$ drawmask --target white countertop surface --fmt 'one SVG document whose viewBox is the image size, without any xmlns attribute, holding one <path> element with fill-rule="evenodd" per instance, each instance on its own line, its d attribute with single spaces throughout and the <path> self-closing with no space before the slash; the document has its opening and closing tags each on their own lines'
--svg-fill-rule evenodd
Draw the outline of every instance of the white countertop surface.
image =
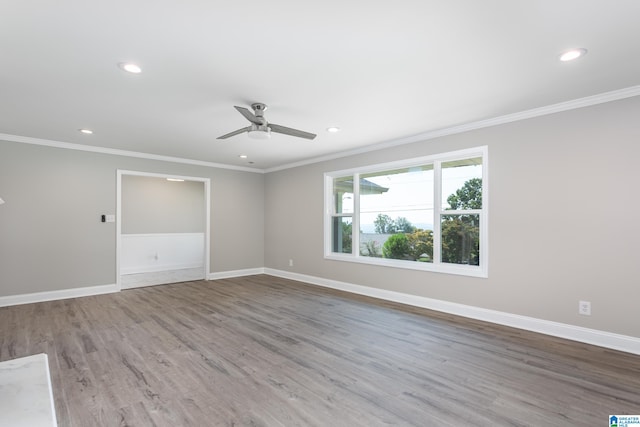
<svg viewBox="0 0 640 427">
<path fill-rule="evenodd" d="M 0 426 L 23 427 L 57 426 L 49 369 L 47 354 L 38 354 L 21 358 L 0 362 Z"/>
</svg>

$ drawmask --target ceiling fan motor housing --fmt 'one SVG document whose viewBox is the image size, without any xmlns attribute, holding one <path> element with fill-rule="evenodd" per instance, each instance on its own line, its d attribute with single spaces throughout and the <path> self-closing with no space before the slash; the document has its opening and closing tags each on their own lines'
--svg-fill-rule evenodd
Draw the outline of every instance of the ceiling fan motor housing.
<svg viewBox="0 0 640 427">
<path fill-rule="evenodd" d="M 254 103 L 250 105 L 254 112 L 250 112 L 247 108 L 236 106 L 233 107 L 249 121 L 251 125 L 234 131 L 222 136 L 217 139 L 224 139 L 246 132 L 253 138 L 260 139 L 269 139 L 271 132 L 293 136 L 313 140 L 316 136 L 315 134 L 271 123 L 270 125 L 264 117 L 264 112 L 267 108 L 267 105 L 262 103 Z"/>
<path fill-rule="evenodd" d="M 267 123 L 263 116 L 264 112 L 267 108 L 267 105 L 262 103 L 253 103 L 251 106 L 254 111 L 256 119 L 261 122 L 260 127 L 265 126 L 266 128 Z"/>
</svg>

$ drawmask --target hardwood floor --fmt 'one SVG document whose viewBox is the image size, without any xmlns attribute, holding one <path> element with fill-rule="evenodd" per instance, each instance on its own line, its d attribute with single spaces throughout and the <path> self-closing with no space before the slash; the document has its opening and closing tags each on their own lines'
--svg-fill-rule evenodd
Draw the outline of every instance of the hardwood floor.
<svg viewBox="0 0 640 427">
<path fill-rule="evenodd" d="M 640 357 L 500 326 L 307 285 L 264 275 L 208 282 L 199 281 L 129 290 L 114 294 L 0 308 L 0 361 L 45 352 L 49 358 L 59 426 L 368 426 L 391 425 L 441 426 L 467 425 L 490 426 L 607 426 L 608 414 L 640 414 Z"/>
</svg>

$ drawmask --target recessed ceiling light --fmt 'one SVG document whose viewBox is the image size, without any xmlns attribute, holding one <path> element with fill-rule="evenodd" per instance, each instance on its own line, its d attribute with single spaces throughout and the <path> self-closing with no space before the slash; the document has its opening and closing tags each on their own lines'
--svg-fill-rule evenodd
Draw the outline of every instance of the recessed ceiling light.
<svg viewBox="0 0 640 427">
<path fill-rule="evenodd" d="M 239 155 L 239 158 L 245 159 L 249 157 L 246 155 Z"/>
<path fill-rule="evenodd" d="M 577 49 L 572 49 L 565 52 L 560 56 L 560 60 L 564 62 L 571 61 L 579 58 L 583 56 L 587 53 L 587 50 L 583 48 L 575 48 Z"/>
<path fill-rule="evenodd" d="M 331 133 L 335 133 L 340 131 L 340 128 L 338 127 L 328 127 L 326 130 Z"/>
<path fill-rule="evenodd" d="M 79 131 L 80 132 L 84 134 L 93 134 L 93 131 L 89 129 L 87 129 L 81 128 L 83 129 L 78 129 Z"/>
<path fill-rule="evenodd" d="M 130 73 L 137 74 L 142 72 L 142 69 L 137 65 L 133 63 L 119 63 L 118 65 L 121 69 Z"/>
</svg>

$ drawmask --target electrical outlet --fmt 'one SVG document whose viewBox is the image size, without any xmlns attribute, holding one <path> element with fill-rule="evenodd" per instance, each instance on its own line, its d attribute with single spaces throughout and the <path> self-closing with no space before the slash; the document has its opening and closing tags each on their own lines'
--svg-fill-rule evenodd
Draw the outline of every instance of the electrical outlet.
<svg viewBox="0 0 640 427">
<path fill-rule="evenodd" d="M 588 301 L 579 301 L 579 314 L 588 316 L 591 315 L 591 303 Z"/>
<path fill-rule="evenodd" d="M 289 266 L 292 267 L 293 265 L 293 259 L 289 259 Z"/>
</svg>

